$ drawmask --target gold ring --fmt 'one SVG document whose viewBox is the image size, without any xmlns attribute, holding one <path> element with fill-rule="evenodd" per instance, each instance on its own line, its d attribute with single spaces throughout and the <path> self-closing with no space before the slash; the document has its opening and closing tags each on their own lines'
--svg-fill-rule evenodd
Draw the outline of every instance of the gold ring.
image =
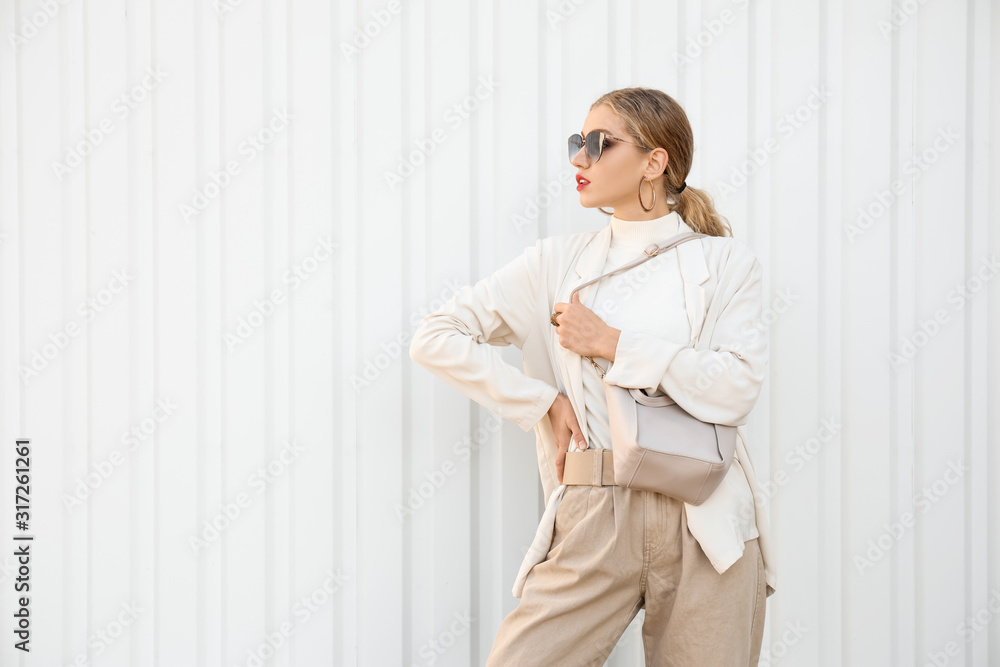
<svg viewBox="0 0 1000 667">
<path fill-rule="evenodd" d="M 550 321 L 553 325 L 558 326 L 559 326 L 558 322 L 556 320 L 556 316 L 559 314 L 555 312 L 550 316 Z"/>
</svg>

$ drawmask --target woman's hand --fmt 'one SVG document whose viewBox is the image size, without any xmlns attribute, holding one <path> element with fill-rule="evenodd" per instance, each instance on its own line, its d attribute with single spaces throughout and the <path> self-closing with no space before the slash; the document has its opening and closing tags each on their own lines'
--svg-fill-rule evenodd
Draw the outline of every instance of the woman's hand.
<svg viewBox="0 0 1000 667">
<path fill-rule="evenodd" d="M 562 482 L 566 455 L 572 442 L 576 442 L 580 450 L 588 448 L 571 403 L 566 395 L 559 392 L 548 411 L 548 415 L 550 420 L 558 449 L 556 460 L 557 478 L 561 486 Z"/>
<path fill-rule="evenodd" d="M 579 292 L 573 292 L 570 303 L 558 302 L 554 306 L 556 329 L 560 345 L 582 356 L 599 357 L 614 361 L 615 352 L 621 331 L 606 324 L 596 313 L 580 302 Z"/>
</svg>

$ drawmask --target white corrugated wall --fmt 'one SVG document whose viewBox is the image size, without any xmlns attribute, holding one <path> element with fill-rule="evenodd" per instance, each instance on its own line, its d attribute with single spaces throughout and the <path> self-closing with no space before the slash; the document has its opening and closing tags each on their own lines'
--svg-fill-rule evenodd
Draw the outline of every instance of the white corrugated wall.
<svg viewBox="0 0 1000 667">
<path fill-rule="evenodd" d="M 779 559 L 779 592 L 770 599 L 761 665 L 1000 665 L 1000 457 L 998 453 L 1000 188 L 1000 6 L 989 0 L 771 1 L 322 2 L 315 0 L 0 0 L 0 515 L 5 523 L 0 571 L 0 665 L 481 665 L 513 599 L 510 588 L 543 506 L 532 435 L 476 405 L 408 359 L 409 336 L 422 316 L 545 236 L 601 228 L 607 219 L 578 205 L 565 138 L 580 129 L 591 102 L 608 89 L 636 85 L 661 88 L 683 104 L 694 128 L 697 156 L 688 184 L 711 190 L 720 209 L 763 262 L 772 372 L 748 425 L 749 444 L 759 476 L 768 482 L 770 519 Z M 30 541 L 30 654 L 15 649 L 19 544 Z M 30 438 L 28 525 L 15 525 L 17 438 Z M 642 665 L 639 614 L 608 664 Z"/>
</svg>

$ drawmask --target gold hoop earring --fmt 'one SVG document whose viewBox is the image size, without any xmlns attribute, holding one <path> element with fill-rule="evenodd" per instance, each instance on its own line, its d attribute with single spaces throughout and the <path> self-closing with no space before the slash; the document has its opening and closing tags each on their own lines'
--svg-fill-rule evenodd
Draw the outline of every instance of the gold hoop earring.
<svg viewBox="0 0 1000 667">
<path fill-rule="evenodd" d="M 599 207 L 598 206 L 598 210 L 599 210 L 607 215 L 613 215 L 613 212 L 605 211 L 603 208 Z"/>
<path fill-rule="evenodd" d="M 639 184 L 638 197 L 640 204 L 645 211 L 651 211 L 655 205 L 656 189 L 650 180 L 649 182 L 653 191 L 653 202 L 651 206 L 647 209 L 642 201 L 641 196 L 641 186 L 643 182 L 647 180 L 644 174 L 641 179 Z"/>
</svg>

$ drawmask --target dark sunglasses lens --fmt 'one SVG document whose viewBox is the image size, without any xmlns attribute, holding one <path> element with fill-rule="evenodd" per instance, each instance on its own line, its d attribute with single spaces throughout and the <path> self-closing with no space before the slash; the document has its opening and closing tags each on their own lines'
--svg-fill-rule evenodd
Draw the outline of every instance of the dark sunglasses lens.
<svg viewBox="0 0 1000 667">
<path fill-rule="evenodd" d="M 577 154 L 584 144 L 583 137 L 579 134 L 572 134 L 568 140 L 568 149 L 570 161 Z"/>
<path fill-rule="evenodd" d="M 588 134 L 586 138 L 586 145 L 588 155 L 592 161 L 596 161 L 601 157 L 602 151 L 602 133 L 595 130 Z"/>
</svg>

